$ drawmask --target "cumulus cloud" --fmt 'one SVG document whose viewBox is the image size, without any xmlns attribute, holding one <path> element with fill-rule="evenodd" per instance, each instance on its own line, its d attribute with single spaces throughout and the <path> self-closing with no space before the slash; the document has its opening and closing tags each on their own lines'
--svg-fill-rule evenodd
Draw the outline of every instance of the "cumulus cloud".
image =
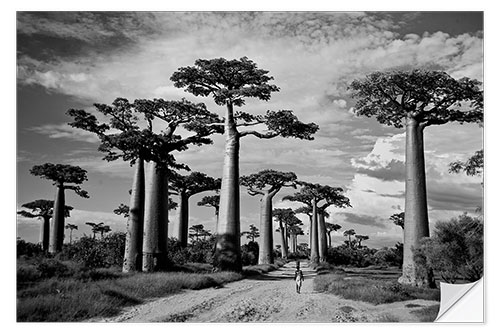
<svg viewBox="0 0 500 333">
<path fill-rule="evenodd" d="M 67 124 L 44 124 L 46 125 L 35 126 L 27 129 L 33 132 L 48 136 L 49 138 L 56 139 L 66 139 L 76 141 L 81 141 L 89 143 L 99 143 L 100 141 L 96 135 L 92 133 L 76 128 L 71 127 Z"/>
<path fill-rule="evenodd" d="M 380 179 L 386 181 L 404 181 L 405 177 L 405 166 L 404 162 L 392 159 L 386 166 L 380 167 L 371 167 L 373 168 L 365 167 L 359 167 L 355 170 L 359 173 L 364 174 L 368 176 Z"/>
<path fill-rule="evenodd" d="M 386 228 L 387 226 L 387 222 L 378 217 L 374 216 L 344 212 L 340 212 L 339 215 L 344 215 L 345 217 L 345 221 L 349 223 L 367 226 L 373 226 L 381 228 Z"/>
</svg>

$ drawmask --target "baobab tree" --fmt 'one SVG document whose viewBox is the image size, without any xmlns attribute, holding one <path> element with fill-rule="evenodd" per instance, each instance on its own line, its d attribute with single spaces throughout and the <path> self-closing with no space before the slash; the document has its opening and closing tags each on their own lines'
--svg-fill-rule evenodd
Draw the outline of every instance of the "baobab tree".
<svg viewBox="0 0 500 333">
<path fill-rule="evenodd" d="M 311 254 L 311 261 L 316 263 L 326 261 L 327 251 L 327 241 L 325 221 L 325 217 L 326 209 L 332 205 L 341 208 L 350 207 L 350 200 L 342 194 L 343 189 L 339 187 L 335 188 L 327 185 L 314 184 L 303 182 L 297 182 L 302 186 L 299 192 L 289 196 L 285 196 L 282 200 L 297 201 L 305 204 L 307 208 L 300 211 L 302 213 L 311 214 L 310 240 Z M 318 206 L 318 202 L 325 202 Z"/>
<path fill-rule="evenodd" d="M 78 230 L 78 225 L 74 224 L 73 224 L 67 223 L 69 224 L 66 224 L 65 228 L 70 230 L 70 237 L 69 244 L 73 243 L 72 242 L 72 234 L 73 230 Z"/>
<path fill-rule="evenodd" d="M 188 239 L 189 209 L 189 198 L 194 195 L 206 191 L 220 190 L 220 179 L 216 179 L 200 172 L 193 172 L 188 175 L 183 175 L 177 174 L 170 177 L 169 184 L 169 190 L 170 194 L 179 195 L 179 211 L 178 234 L 178 238 L 181 247 L 186 247 Z"/>
<path fill-rule="evenodd" d="M 312 135 L 318 130 L 318 126 L 312 123 L 308 124 L 300 122 L 291 110 L 269 111 L 264 115 L 255 115 L 238 111 L 234 112 L 234 107 L 242 107 L 245 103 L 245 99 L 251 97 L 266 101 L 270 99 L 271 93 L 279 91 L 278 87 L 269 83 L 274 78 L 268 75 L 268 70 L 259 69 L 255 63 L 244 56 L 240 59 L 228 60 L 221 58 L 207 60 L 198 58 L 193 66 L 180 68 L 170 77 L 176 87 L 182 88 L 196 96 L 212 96 L 217 105 L 226 106 L 224 121 L 225 149 L 220 200 L 220 213 L 217 234 L 216 256 L 215 264 L 222 270 L 241 271 L 240 232 L 239 164 L 240 138 L 251 135 L 261 139 L 269 139 L 278 136 L 312 140 Z M 258 126 L 268 128 L 263 132 L 259 132 L 251 127 Z M 241 132 L 240 127 L 249 127 L 250 129 Z"/>
<path fill-rule="evenodd" d="M 396 225 L 400 227 L 404 230 L 405 218 L 405 213 L 403 212 L 399 212 L 401 213 L 396 213 L 392 215 L 391 215 L 389 219 Z"/>
<path fill-rule="evenodd" d="M 40 229 L 40 242 L 42 246 L 43 251 L 48 251 L 49 247 L 50 227 L 50 220 L 53 216 L 54 201 L 52 200 L 39 199 L 34 201 L 23 204 L 22 207 L 26 208 L 30 210 L 30 212 L 23 210 L 16 212 L 21 216 L 29 218 L 39 218 L 43 221 Z M 70 216 L 70 211 L 74 208 L 70 206 L 65 206 L 64 213 L 65 218 Z"/>
<path fill-rule="evenodd" d="M 262 233 L 262 237 L 259 246 L 259 253 L 258 264 L 271 264 L 274 262 L 273 255 L 273 236 L 272 213 L 273 209 L 272 201 L 275 195 L 284 187 L 296 187 L 295 182 L 297 178 L 294 172 L 284 172 L 272 170 L 265 170 L 246 176 L 240 177 L 240 184 L 248 188 L 248 193 L 252 196 L 260 195 L 260 228 Z"/>
<path fill-rule="evenodd" d="M 351 236 L 355 235 L 356 233 L 354 229 L 351 229 L 344 231 L 343 235 L 348 237 L 348 243 L 349 247 L 352 247 L 352 243 Z"/>
<path fill-rule="evenodd" d="M 130 210 L 130 215 L 128 219 L 126 244 L 123 272 L 142 270 L 147 272 L 165 269 L 167 261 L 166 252 L 168 209 L 168 182 L 167 177 L 169 169 L 189 169 L 188 167 L 177 163 L 171 153 L 173 151 L 183 151 L 190 145 L 199 145 L 213 143 L 207 136 L 222 131 L 221 127 L 207 125 L 221 120 L 216 115 L 208 111 L 203 103 L 195 104 L 184 99 L 180 101 L 166 101 L 162 99 L 147 100 L 145 99 L 135 100 L 133 104 L 122 98 L 117 98 L 111 106 L 103 104 L 95 104 L 97 111 L 110 118 L 109 123 L 99 124 L 95 116 L 83 110 L 70 110 L 66 113 L 75 119 L 70 125 L 97 134 L 101 141 L 99 150 L 106 153 L 105 160 L 112 161 L 119 158 L 137 164 L 132 187 Z M 166 129 L 159 134 L 153 132 L 153 120 L 160 120 Z M 175 133 L 180 126 L 194 134 L 183 138 Z M 144 129 L 139 126 L 139 115 L 147 121 Z M 145 177 L 145 168 L 144 163 L 148 163 L 148 171 L 149 177 Z"/>
<path fill-rule="evenodd" d="M 33 166 L 30 173 L 36 176 L 53 181 L 55 186 L 57 187 L 54 203 L 52 228 L 49 240 L 49 253 L 55 253 L 61 251 L 64 237 L 64 226 L 66 210 L 65 201 L 65 190 L 71 190 L 81 197 L 85 198 L 89 198 L 87 191 L 83 190 L 78 185 L 88 180 L 87 177 L 87 171 L 77 166 L 59 164 L 45 163 L 45 164 Z"/>
<path fill-rule="evenodd" d="M 370 239 L 369 238 L 369 236 L 365 235 L 355 235 L 355 237 L 358 243 L 358 248 L 359 246 L 361 249 L 362 244 L 361 246 L 362 241 Z"/>
<path fill-rule="evenodd" d="M 328 247 L 330 248 L 332 247 L 331 242 L 331 234 L 332 230 L 334 232 L 341 229 L 342 228 L 340 225 L 326 222 L 325 224 L 326 228 L 326 232 L 328 237 Z"/>
<path fill-rule="evenodd" d="M 299 224 L 300 220 L 295 216 L 295 212 L 290 208 L 282 209 L 284 208 L 278 208 L 272 210 L 272 215 L 278 223 L 278 232 L 280 232 L 281 240 L 281 244 L 282 258 L 288 258 L 288 250 L 287 233 L 288 235 L 287 226 L 290 225 Z"/>
<path fill-rule="evenodd" d="M 303 235 L 304 233 L 301 227 L 303 224 L 301 220 L 297 218 L 296 219 L 287 225 L 287 228 L 288 236 L 290 240 L 289 242 L 290 246 L 290 251 L 293 253 L 297 252 L 297 236 L 299 235 Z"/>
<path fill-rule="evenodd" d="M 245 237 L 251 241 L 251 242 L 255 242 L 255 239 L 261 236 L 258 228 L 253 224 L 250 224 L 249 227 L 249 231 L 245 231 L 241 232 L 241 236 L 247 236 Z"/>
<path fill-rule="evenodd" d="M 441 71 L 418 70 L 379 72 L 371 73 L 363 79 L 353 81 L 349 87 L 353 92 L 352 96 L 357 100 L 354 110 L 355 114 L 370 117 L 374 116 L 380 123 L 398 128 L 406 127 L 406 149 L 405 214 L 403 269 L 399 282 L 404 284 L 419 285 L 429 285 L 429 273 L 418 277 L 412 248 L 416 248 L 422 238 L 429 236 L 424 153 L 424 129 L 429 126 L 446 124 L 450 122 L 469 123 L 482 123 L 483 117 L 483 92 L 479 81 L 467 78 L 455 79 L 446 73 Z"/>
</svg>

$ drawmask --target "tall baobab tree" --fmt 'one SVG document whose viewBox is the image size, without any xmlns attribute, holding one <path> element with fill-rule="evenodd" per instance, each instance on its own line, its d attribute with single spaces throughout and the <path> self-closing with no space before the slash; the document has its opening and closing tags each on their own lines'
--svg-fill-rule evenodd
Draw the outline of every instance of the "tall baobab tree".
<svg viewBox="0 0 500 333">
<path fill-rule="evenodd" d="M 348 237 L 348 243 L 349 247 L 352 247 L 352 243 L 351 236 L 354 236 L 356 233 L 354 229 L 351 229 L 344 231 L 343 235 Z"/>
<path fill-rule="evenodd" d="M 78 230 L 78 225 L 74 224 L 73 224 L 67 223 L 69 224 L 66 224 L 65 228 L 70 230 L 70 237 L 69 244 L 73 243 L 72 242 L 72 234 L 73 230 Z"/>
<path fill-rule="evenodd" d="M 331 234 L 332 230 L 334 232 L 341 229 L 342 228 L 340 225 L 326 222 L 325 224 L 326 228 L 326 232 L 328 237 L 328 247 L 330 248 L 332 247 L 331 242 Z"/>
<path fill-rule="evenodd" d="M 224 121 L 224 133 L 226 138 L 220 201 L 220 213 L 217 234 L 216 256 L 215 264 L 222 270 L 241 271 L 240 232 L 239 164 L 240 138 L 251 135 L 261 139 L 269 139 L 278 136 L 312 140 L 312 135 L 319 129 L 315 123 L 307 124 L 300 122 L 291 110 L 269 111 L 264 115 L 254 115 L 244 112 L 234 111 L 234 107 L 242 107 L 245 103 L 245 99 L 251 97 L 266 101 L 270 99 L 271 93 L 279 91 L 278 87 L 269 83 L 274 78 L 267 75 L 268 71 L 257 68 L 256 64 L 244 56 L 240 59 L 228 60 L 221 58 L 207 60 L 198 58 L 193 66 L 179 68 L 170 78 L 176 87 L 182 88 L 196 96 L 212 96 L 216 104 L 226 107 Z M 267 127 L 267 131 L 261 132 L 251 128 L 255 126 Z M 241 131 L 240 127 L 247 127 L 249 130 Z"/>
<path fill-rule="evenodd" d="M 335 188 L 330 186 L 303 182 L 297 182 L 302 186 L 299 192 L 289 196 L 285 196 L 283 200 L 297 201 L 306 204 L 306 209 L 299 211 L 302 213 L 311 214 L 310 240 L 311 254 L 311 261 L 316 263 L 326 261 L 327 249 L 327 241 L 325 221 L 325 217 L 326 209 L 332 205 L 341 208 L 350 207 L 350 200 L 342 194 L 343 189 L 339 187 Z M 322 204 L 318 206 L 319 202 L 323 202 Z"/>
<path fill-rule="evenodd" d="M 292 221 L 290 221 L 287 225 L 287 230 L 290 241 L 289 243 L 290 245 L 290 251 L 293 253 L 297 252 L 297 236 L 300 235 L 304 235 L 303 231 L 301 227 L 303 224 L 301 220 L 297 218 Z"/>
<path fill-rule="evenodd" d="M 292 225 L 296 225 L 302 222 L 295 216 L 295 212 L 290 208 L 282 209 L 283 208 L 278 208 L 272 210 L 272 215 L 278 223 L 278 231 L 280 232 L 281 240 L 281 244 L 282 258 L 286 259 L 288 256 L 288 247 L 287 236 L 288 232 L 287 230 L 287 226 Z"/>
<path fill-rule="evenodd" d="M 81 189 L 78 185 L 88 180 L 87 177 L 87 171 L 77 166 L 59 164 L 45 163 L 45 164 L 33 166 L 29 173 L 52 181 L 57 188 L 54 204 L 52 228 L 49 240 L 49 252 L 54 253 L 59 252 L 62 248 L 64 237 L 64 226 L 66 210 L 65 207 L 65 190 L 71 190 L 81 197 L 85 198 L 89 198 L 87 191 Z"/>
<path fill-rule="evenodd" d="M 200 172 L 193 172 L 188 175 L 183 175 L 177 174 L 171 177 L 169 187 L 170 194 L 179 195 L 179 214 L 178 237 L 181 247 L 186 247 L 188 239 L 189 209 L 189 198 L 194 195 L 206 191 L 218 191 L 220 188 L 220 179 L 216 179 Z"/>
<path fill-rule="evenodd" d="M 292 172 L 283 172 L 272 170 L 265 170 L 246 176 L 242 176 L 240 180 L 240 184 L 248 188 L 248 193 L 252 196 L 261 195 L 260 199 L 261 203 L 260 208 L 260 226 L 262 237 L 259 246 L 259 253 L 258 264 L 271 264 L 274 262 L 273 255 L 273 233 L 272 216 L 273 208 L 272 201 L 275 195 L 284 187 L 295 187 L 296 175 Z"/>
<path fill-rule="evenodd" d="M 75 119 L 70 125 L 97 134 L 101 141 L 99 150 L 106 153 L 105 160 L 111 161 L 121 158 L 137 165 L 132 187 L 130 209 L 130 214 L 128 220 L 123 272 L 142 270 L 147 272 L 165 269 L 167 261 L 166 252 L 168 209 L 168 186 L 167 176 L 169 168 L 188 168 L 175 162 L 171 152 L 185 150 L 190 145 L 210 144 L 209 135 L 222 131 L 221 127 L 209 127 L 208 124 L 221 121 L 216 115 L 208 111 L 203 103 L 195 104 L 186 100 L 176 101 L 166 101 L 162 99 L 147 100 L 143 99 L 129 103 L 127 99 L 117 98 L 111 106 L 103 104 L 95 104 L 96 110 L 110 118 L 109 124 L 99 124 L 96 117 L 83 110 L 69 110 L 68 114 Z M 153 132 L 153 120 L 160 120 L 166 129 L 159 134 Z M 180 126 L 194 134 L 183 138 L 175 133 Z M 146 127 L 141 129 L 139 125 L 139 115 L 146 120 Z M 146 170 L 144 162 L 148 163 L 148 177 L 145 177 Z M 108 131 L 111 129 L 118 130 L 118 133 Z"/>
<path fill-rule="evenodd" d="M 381 123 L 399 128 L 406 127 L 406 148 L 405 217 L 403 267 L 399 282 L 404 284 L 419 285 L 430 285 L 429 274 L 418 276 L 412 248 L 416 248 L 422 238 L 429 236 L 429 224 L 428 219 L 424 151 L 424 129 L 432 125 L 442 125 L 450 122 L 469 123 L 482 123 L 483 117 L 483 92 L 479 81 L 466 78 L 457 80 L 446 73 L 441 71 L 418 70 L 379 72 L 371 73 L 363 79 L 353 81 L 349 87 L 353 92 L 352 96 L 357 100 L 354 110 L 355 114 L 370 117 L 374 116 Z"/>
<path fill-rule="evenodd" d="M 53 216 L 54 201 L 52 200 L 39 199 L 34 201 L 23 204 L 22 207 L 26 208 L 30 210 L 30 212 L 23 210 L 16 212 L 21 216 L 29 218 L 40 218 L 43 222 L 40 229 L 40 242 L 42 246 L 43 251 L 48 251 L 49 247 L 50 227 L 50 220 Z M 64 214 L 65 218 L 70 216 L 70 211 L 74 208 L 69 206 L 65 206 L 65 210 Z"/>
</svg>

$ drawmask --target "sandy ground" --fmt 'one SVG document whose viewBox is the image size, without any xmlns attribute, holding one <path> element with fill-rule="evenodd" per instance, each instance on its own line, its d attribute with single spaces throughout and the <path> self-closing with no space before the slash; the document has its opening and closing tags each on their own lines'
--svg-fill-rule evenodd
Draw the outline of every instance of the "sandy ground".
<svg viewBox="0 0 500 333">
<path fill-rule="evenodd" d="M 377 305 L 356 301 L 342 299 L 332 294 L 319 293 L 313 292 L 313 279 L 316 273 L 304 262 L 301 267 L 304 273 L 305 280 L 300 294 L 296 293 L 293 279 L 295 267 L 295 263 L 291 262 L 280 269 L 269 273 L 265 276 L 253 279 L 249 278 L 228 284 L 221 288 L 204 289 L 195 291 L 191 290 L 136 306 L 127 308 L 118 316 L 97 321 L 103 322 L 385 322 L 389 321 L 410 322 L 420 321 L 409 311 L 440 303 L 435 301 L 415 300 Z"/>
</svg>

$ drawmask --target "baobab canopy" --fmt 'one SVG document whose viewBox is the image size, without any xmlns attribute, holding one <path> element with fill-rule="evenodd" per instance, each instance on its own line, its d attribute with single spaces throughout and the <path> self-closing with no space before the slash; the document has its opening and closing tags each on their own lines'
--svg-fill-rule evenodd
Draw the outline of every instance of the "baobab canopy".
<svg viewBox="0 0 500 333">
<path fill-rule="evenodd" d="M 29 173 L 39 177 L 54 181 L 56 183 L 65 183 L 81 184 L 85 181 L 87 181 L 87 171 L 77 166 L 59 164 L 45 163 L 45 164 L 33 166 Z M 88 198 L 88 194 L 87 191 L 81 189 L 80 186 L 69 185 L 65 185 L 63 189 L 69 189 L 74 191 L 78 195 L 85 198 Z"/>
<path fill-rule="evenodd" d="M 182 88 L 196 96 L 206 96 L 213 95 L 214 101 L 219 105 L 225 105 L 228 99 L 236 106 L 241 106 L 245 104 L 244 97 L 254 97 L 266 101 L 270 99 L 271 93 L 279 91 L 279 87 L 267 83 L 274 78 L 266 74 L 270 71 L 257 68 L 257 65 L 246 57 L 243 57 L 238 60 L 227 60 L 223 58 L 218 58 L 209 60 L 203 59 L 196 60 L 194 66 L 182 67 L 169 78 L 174 82 L 175 87 Z"/>
<path fill-rule="evenodd" d="M 456 80 L 446 73 L 441 71 L 429 71 L 416 69 L 411 71 L 375 72 L 360 80 L 354 80 L 348 88 L 353 91 L 352 95 L 357 101 L 354 110 L 357 115 L 375 116 L 380 123 L 400 128 L 404 126 L 406 117 L 410 116 L 424 126 L 442 124 L 452 121 L 463 122 L 481 122 L 483 115 L 483 94 L 480 81 L 467 78 Z"/>
</svg>

